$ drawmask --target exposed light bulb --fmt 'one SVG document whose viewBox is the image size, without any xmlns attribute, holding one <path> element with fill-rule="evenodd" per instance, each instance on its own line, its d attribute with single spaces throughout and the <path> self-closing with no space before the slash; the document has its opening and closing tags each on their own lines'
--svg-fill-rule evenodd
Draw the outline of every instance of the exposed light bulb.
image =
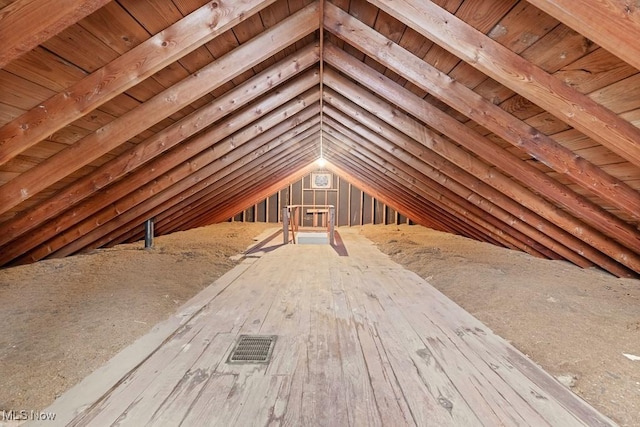
<svg viewBox="0 0 640 427">
<path fill-rule="evenodd" d="M 326 161 L 323 157 L 321 157 L 316 160 L 317 167 L 323 168 L 325 167 L 327 162 Z"/>
</svg>

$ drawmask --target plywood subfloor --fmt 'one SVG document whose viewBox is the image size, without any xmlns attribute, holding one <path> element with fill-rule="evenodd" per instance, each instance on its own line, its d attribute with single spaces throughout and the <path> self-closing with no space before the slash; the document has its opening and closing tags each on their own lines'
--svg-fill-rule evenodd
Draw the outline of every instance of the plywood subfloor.
<svg viewBox="0 0 640 427">
<path fill-rule="evenodd" d="M 346 251 L 320 245 L 264 245 L 241 264 L 185 305 L 181 310 L 56 401 L 47 411 L 57 412 L 57 423 L 76 425 L 222 425 L 378 425 L 491 426 L 504 425 L 561 426 L 613 424 L 479 322 L 416 275 L 398 266 L 354 230 L 340 229 Z M 240 365 L 224 363 L 239 334 L 278 335 L 272 361 L 267 365 Z"/>
</svg>

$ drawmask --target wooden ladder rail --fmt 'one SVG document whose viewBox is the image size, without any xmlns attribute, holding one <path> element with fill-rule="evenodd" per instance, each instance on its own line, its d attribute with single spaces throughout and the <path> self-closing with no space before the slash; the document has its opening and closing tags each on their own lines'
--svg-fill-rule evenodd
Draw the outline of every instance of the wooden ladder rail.
<svg viewBox="0 0 640 427">
<path fill-rule="evenodd" d="M 308 207 L 313 208 L 314 214 L 323 213 L 323 224 L 327 229 L 330 244 L 334 243 L 335 209 L 334 205 L 291 205 L 282 208 L 283 228 L 283 236 L 284 244 L 288 244 L 291 240 L 292 244 L 297 244 L 296 235 L 299 230 L 303 208 Z M 289 233 L 291 233 L 291 239 L 289 239 Z M 316 223 L 317 219 L 314 219 L 314 224 Z"/>
</svg>

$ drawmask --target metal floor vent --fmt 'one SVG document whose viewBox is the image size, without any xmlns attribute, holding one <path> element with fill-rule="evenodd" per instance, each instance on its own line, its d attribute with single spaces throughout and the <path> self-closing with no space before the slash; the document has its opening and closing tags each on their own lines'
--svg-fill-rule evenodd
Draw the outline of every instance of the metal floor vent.
<svg viewBox="0 0 640 427">
<path fill-rule="evenodd" d="M 253 363 L 269 363 L 277 336 L 275 335 L 240 335 L 236 344 L 228 358 L 227 363 L 231 363 L 240 364 L 244 363 L 248 364 Z"/>
</svg>

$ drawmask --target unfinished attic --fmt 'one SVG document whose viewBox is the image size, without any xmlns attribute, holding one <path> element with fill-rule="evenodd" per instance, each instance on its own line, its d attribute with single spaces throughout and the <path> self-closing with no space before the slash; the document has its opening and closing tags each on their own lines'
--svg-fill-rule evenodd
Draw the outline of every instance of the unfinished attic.
<svg viewBox="0 0 640 427">
<path fill-rule="evenodd" d="M 13 301 L 0 310 L 5 336 L 0 338 L 0 375 L 8 384 L 0 393 L 0 421 L 33 421 L 54 414 L 58 425 L 240 425 L 276 423 L 298 425 L 640 425 L 640 227 L 640 4 L 627 0 L 239 0 L 57 0 L 0 0 L 0 301 Z M 243 336 L 266 336 L 269 361 L 238 363 L 232 359 Z M 304 232 L 322 234 L 330 227 L 328 244 L 303 245 Z M 141 240 L 156 235 L 156 246 L 144 251 Z M 35 339 L 50 341 L 51 348 L 34 348 Z"/>
</svg>

